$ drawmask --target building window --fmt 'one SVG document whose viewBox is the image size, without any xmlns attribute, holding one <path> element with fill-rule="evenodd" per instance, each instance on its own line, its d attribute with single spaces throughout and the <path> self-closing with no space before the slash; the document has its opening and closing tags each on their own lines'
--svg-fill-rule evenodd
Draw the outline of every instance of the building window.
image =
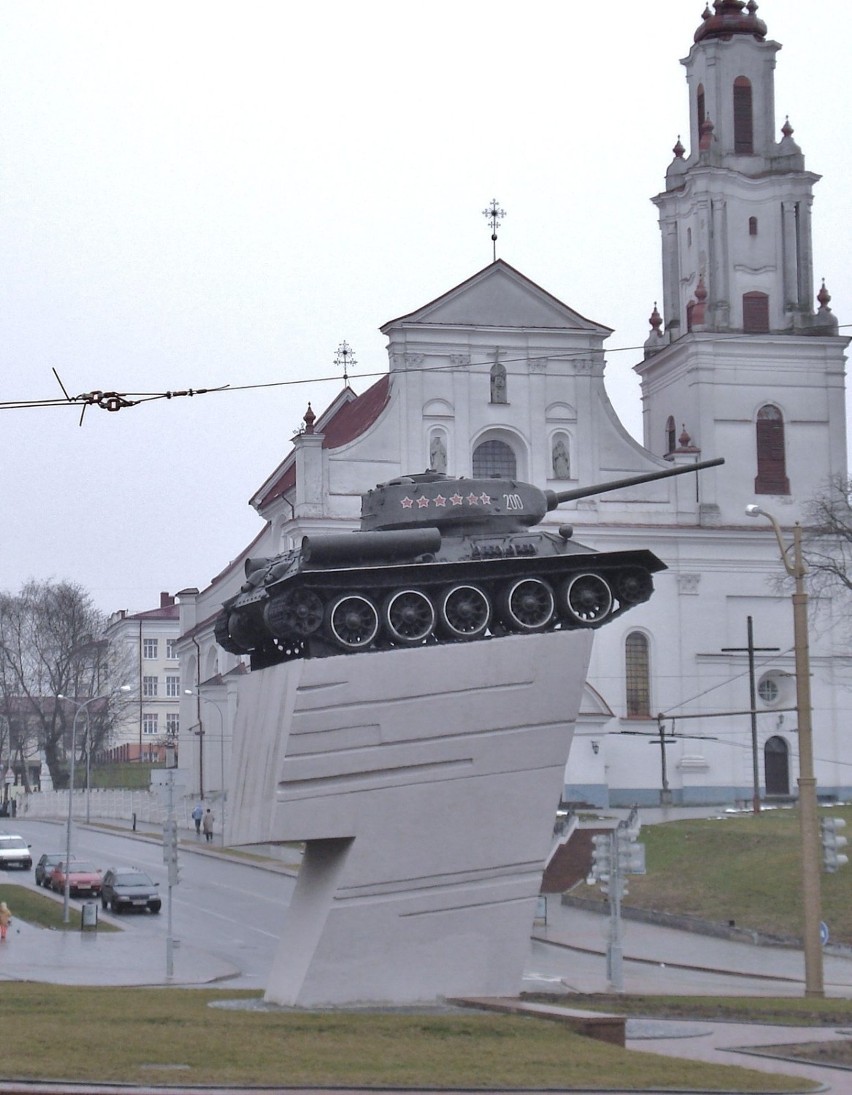
<svg viewBox="0 0 852 1095">
<path fill-rule="evenodd" d="M 734 137 L 734 153 L 753 154 L 753 130 L 752 89 L 750 81 L 743 76 L 735 78 L 733 91 Z"/>
<path fill-rule="evenodd" d="M 158 715 L 154 713 L 152 714 L 143 714 L 142 719 L 142 727 L 143 735 L 148 736 L 155 736 L 158 732 Z"/>
<path fill-rule="evenodd" d="M 666 435 L 666 445 L 665 452 L 670 453 L 674 452 L 676 445 L 676 429 L 674 417 L 669 416 L 667 420 L 665 429 Z"/>
<path fill-rule="evenodd" d="M 758 221 L 755 216 L 750 217 L 748 222 L 749 232 L 750 236 L 758 236 Z"/>
<path fill-rule="evenodd" d="M 158 640 L 155 638 L 147 638 L 143 640 L 143 657 L 146 659 L 156 659 L 158 656 Z"/>
<path fill-rule="evenodd" d="M 485 441 L 477 447 L 473 454 L 473 475 L 479 477 L 501 477 L 514 479 L 516 475 L 516 460 L 515 455 L 509 445 L 502 441 L 497 440 Z"/>
<path fill-rule="evenodd" d="M 166 639 L 166 658 L 169 660 L 176 660 L 178 656 L 177 653 L 177 639 Z"/>
<path fill-rule="evenodd" d="M 785 450 L 785 435 L 783 415 L 779 408 L 773 405 L 765 405 L 758 410 L 756 426 L 757 474 L 755 481 L 755 493 L 760 494 L 786 495 L 790 493 L 789 481 L 786 475 Z"/>
<path fill-rule="evenodd" d="M 147 676 L 143 676 L 143 686 L 142 693 L 144 697 L 156 697 L 158 694 L 158 678 L 155 676 Z"/>
<path fill-rule="evenodd" d="M 758 291 L 753 291 L 744 294 L 742 299 L 743 311 L 743 332 L 748 333 L 769 333 L 769 299 L 768 295 Z"/>
<path fill-rule="evenodd" d="M 166 714 L 166 733 L 168 736 L 175 737 L 179 735 L 179 716 L 176 714 Z"/>
<path fill-rule="evenodd" d="M 626 688 L 626 712 L 628 718 L 650 718 L 650 682 L 649 645 L 647 637 L 640 632 L 632 632 L 627 637 L 625 644 Z"/>
<path fill-rule="evenodd" d="M 760 681 L 758 688 L 758 694 L 763 702 L 768 705 L 772 705 L 778 701 L 780 691 L 777 683 L 772 677 L 767 677 Z"/>
<path fill-rule="evenodd" d="M 699 133 L 706 117 L 705 108 L 705 92 L 703 84 L 700 84 L 697 89 L 697 118 Z"/>
<path fill-rule="evenodd" d="M 166 692 L 166 696 L 171 698 L 180 697 L 180 676 L 167 675 L 165 679 Z"/>
</svg>

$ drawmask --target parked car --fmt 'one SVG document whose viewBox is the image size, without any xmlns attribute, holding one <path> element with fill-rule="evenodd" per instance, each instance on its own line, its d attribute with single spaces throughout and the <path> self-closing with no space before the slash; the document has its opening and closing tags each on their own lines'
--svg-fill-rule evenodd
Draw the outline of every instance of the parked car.
<svg viewBox="0 0 852 1095">
<path fill-rule="evenodd" d="M 52 875 L 56 866 L 65 859 L 65 853 L 46 853 L 42 854 L 37 863 L 35 869 L 35 884 L 50 888 Z M 71 860 L 76 859 L 72 854 Z"/>
<path fill-rule="evenodd" d="M 28 870 L 32 868 L 31 846 L 19 835 L 4 833 L 0 833 L 0 868 L 5 869 L 14 866 Z"/>
<path fill-rule="evenodd" d="M 67 873 L 69 894 L 74 895 L 96 895 L 100 893 L 102 884 L 102 871 L 89 863 L 74 860 L 70 862 L 70 868 Z M 66 873 L 64 859 L 54 867 L 50 882 L 51 888 L 57 892 L 64 892 Z"/>
<path fill-rule="evenodd" d="M 159 884 L 153 881 L 146 873 L 134 868 L 110 868 L 105 873 L 101 890 L 101 901 L 104 908 L 109 907 L 115 913 L 133 909 L 146 909 L 153 913 L 159 913 L 162 902 L 157 888 Z"/>
</svg>

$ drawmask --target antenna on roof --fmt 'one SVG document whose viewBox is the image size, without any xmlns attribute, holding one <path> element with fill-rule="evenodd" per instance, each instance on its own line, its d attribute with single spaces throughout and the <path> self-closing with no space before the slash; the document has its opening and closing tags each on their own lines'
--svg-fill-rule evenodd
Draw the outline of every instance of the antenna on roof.
<svg viewBox="0 0 852 1095">
<path fill-rule="evenodd" d="M 338 347 L 335 356 L 335 365 L 343 368 L 343 375 L 344 383 L 348 385 L 349 374 L 348 370 L 357 364 L 354 354 L 354 350 L 350 347 L 346 341 L 342 341 Z"/>
<path fill-rule="evenodd" d="M 492 232 L 491 238 L 493 249 L 493 261 L 496 261 L 496 252 L 497 230 L 500 221 L 505 217 L 506 213 L 504 209 L 500 208 L 496 198 L 493 198 L 489 206 L 481 212 L 488 219 Z"/>
</svg>

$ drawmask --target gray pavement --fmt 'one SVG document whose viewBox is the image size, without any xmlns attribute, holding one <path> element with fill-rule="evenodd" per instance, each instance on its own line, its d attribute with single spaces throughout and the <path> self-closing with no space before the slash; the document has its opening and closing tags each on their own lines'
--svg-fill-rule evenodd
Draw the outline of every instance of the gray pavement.
<svg viewBox="0 0 852 1095">
<path fill-rule="evenodd" d="M 710 938 L 656 925 L 624 921 L 624 991 L 629 994 L 804 996 L 804 961 L 801 951 Z M 152 965 L 150 949 L 138 947 L 133 932 L 51 932 L 15 922 L 5 943 L 0 945 L 0 981 L 22 980 L 81 985 L 224 985 L 240 972 L 213 952 L 182 944 L 173 951 L 173 977 L 165 977 L 165 962 Z M 813 1080 L 837 1095 L 852 1095 L 852 1072 L 751 1055 L 760 1046 L 852 1036 L 850 1032 L 816 1027 L 799 1029 L 725 1023 L 630 1020 L 627 1028 L 628 1048 L 740 1066 Z M 541 990 L 592 993 L 608 991 L 606 960 L 608 917 L 562 905 L 557 896 L 548 898 L 546 923 L 536 923 L 523 988 L 528 991 Z M 825 995 L 852 999 L 852 955 L 825 954 Z M 21 1091 L 36 1095 L 75 1090 L 93 1094 L 132 1090 L 125 1085 L 23 1085 L 0 1082 L 1 1095 Z M 220 847 L 194 843 L 194 833 L 181 833 L 181 852 L 204 855 L 227 855 Z M 287 870 L 279 850 L 270 848 L 254 864 L 260 869 Z M 149 1090 L 162 1095 L 187 1089 L 169 1085 L 131 1089 L 138 1095 Z M 161 840 L 158 832 L 137 832 L 138 839 Z M 81 924 L 80 903 L 72 903 L 72 916 Z M 99 920 L 112 919 L 98 907 Z"/>
</svg>

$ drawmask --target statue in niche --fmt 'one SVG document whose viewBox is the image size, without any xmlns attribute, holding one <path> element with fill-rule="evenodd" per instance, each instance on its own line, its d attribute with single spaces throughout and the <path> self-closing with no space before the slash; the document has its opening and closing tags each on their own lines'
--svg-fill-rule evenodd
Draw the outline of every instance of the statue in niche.
<svg viewBox="0 0 852 1095">
<path fill-rule="evenodd" d="M 491 392 L 490 403 L 504 404 L 507 403 L 507 380 L 506 367 L 496 361 L 491 370 Z"/>
<path fill-rule="evenodd" d="M 565 440 L 560 437 L 554 440 L 552 450 L 552 465 L 554 477 L 558 479 L 570 479 L 570 459 L 568 449 Z"/>
<path fill-rule="evenodd" d="M 445 473 L 447 468 L 447 452 L 445 442 L 440 434 L 434 434 L 431 440 L 430 449 L 430 469 L 437 472 Z"/>
</svg>

